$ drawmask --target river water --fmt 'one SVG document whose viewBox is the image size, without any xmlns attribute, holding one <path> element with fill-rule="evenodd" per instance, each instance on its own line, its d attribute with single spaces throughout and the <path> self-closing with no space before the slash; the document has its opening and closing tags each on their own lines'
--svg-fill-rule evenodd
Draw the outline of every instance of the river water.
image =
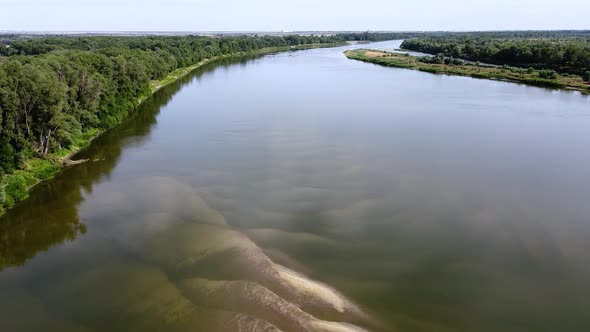
<svg viewBox="0 0 590 332">
<path fill-rule="evenodd" d="M 590 148 L 590 99 L 578 93 L 543 89 L 515 84 L 382 67 L 346 59 L 342 51 L 359 45 L 230 60 L 207 66 L 159 92 L 140 107 L 135 117 L 100 137 L 77 157 L 92 160 L 65 170 L 55 178 L 36 187 L 29 199 L 0 219 L 0 331 L 330 331 L 581 331 L 590 327 Z M 371 48 L 396 49 L 399 41 L 372 44 Z"/>
</svg>

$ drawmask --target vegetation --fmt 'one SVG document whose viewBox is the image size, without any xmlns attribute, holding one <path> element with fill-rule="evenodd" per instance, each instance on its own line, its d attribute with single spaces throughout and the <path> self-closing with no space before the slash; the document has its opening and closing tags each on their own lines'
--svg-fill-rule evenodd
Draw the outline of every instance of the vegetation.
<svg viewBox="0 0 590 332">
<path fill-rule="evenodd" d="M 206 62 L 230 55 L 249 53 L 258 53 L 341 44 L 353 36 L 334 36 L 236 37 L 219 38 L 196 36 L 170 37 L 147 36 L 143 37 L 63 37 L 19 38 L 3 37 L 0 43 L 0 214 L 27 196 L 28 188 L 41 180 L 51 177 L 58 171 L 61 159 L 72 151 L 87 144 L 90 139 L 102 131 L 118 124 L 132 112 L 140 101 L 158 89 Z"/>
<path fill-rule="evenodd" d="M 411 38 L 422 36 L 424 35 L 424 33 L 414 32 L 366 32 L 362 33 L 342 33 L 337 35 L 348 41 L 374 41 L 372 42 L 391 40 Z"/>
<path fill-rule="evenodd" d="M 577 33 L 571 32 L 536 34 L 526 34 L 516 35 L 496 33 L 456 34 L 441 36 L 431 36 L 405 40 L 401 48 L 433 54 L 442 54 L 447 57 L 451 57 L 493 64 L 514 66 L 555 71 L 564 74 L 572 74 L 577 75 L 590 82 L 589 72 L 590 68 L 590 32 L 581 31 Z M 544 71 L 541 77 L 552 79 L 557 74 L 549 71 Z"/>
<path fill-rule="evenodd" d="M 589 86 L 580 77 L 567 75 L 558 75 L 554 70 L 538 70 L 531 68 L 526 68 L 512 67 L 507 65 L 501 66 L 484 66 L 473 63 L 467 63 L 451 57 L 445 57 L 442 53 L 432 57 L 417 57 L 406 54 L 395 53 L 363 49 L 344 52 L 348 58 L 387 66 L 419 70 L 421 71 L 439 74 L 447 74 L 516 82 L 539 86 L 555 88 L 565 88 L 578 90 L 586 93 L 590 92 Z"/>
</svg>

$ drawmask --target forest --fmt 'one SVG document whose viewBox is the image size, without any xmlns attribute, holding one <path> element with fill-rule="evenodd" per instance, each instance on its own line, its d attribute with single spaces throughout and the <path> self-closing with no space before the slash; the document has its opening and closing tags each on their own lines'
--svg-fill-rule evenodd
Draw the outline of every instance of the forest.
<svg viewBox="0 0 590 332">
<path fill-rule="evenodd" d="M 286 48 L 301 45 L 342 43 L 348 39 L 375 38 L 375 36 L 358 36 L 353 34 L 344 36 L 302 36 L 294 35 L 279 37 L 260 36 L 244 37 L 162 36 L 128 37 L 106 36 L 72 37 L 55 36 L 31 38 L 0 38 L 0 178 L 0 213 L 26 197 L 28 186 L 55 173 L 59 166 L 53 157 L 101 131 L 117 125 L 133 111 L 140 98 L 151 94 L 150 81 L 162 79 L 174 71 L 213 57 L 272 48 Z"/>
<path fill-rule="evenodd" d="M 568 31 L 564 32 L 555 32 L 487 33 L 456 34 L 435 36 L 426 36 L 405 40 L 401 46 L 405 49 L 467 60 L 500 65 L 506 65 L 544 70 L 552 70 L 565 74 L 571 74 L 580 76 L 590 82 L 590 31 Z"/>
</svg>

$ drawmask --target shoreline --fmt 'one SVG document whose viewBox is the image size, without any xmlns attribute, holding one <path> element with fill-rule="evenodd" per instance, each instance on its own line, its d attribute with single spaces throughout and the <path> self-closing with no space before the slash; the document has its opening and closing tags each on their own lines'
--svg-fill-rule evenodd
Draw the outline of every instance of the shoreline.
<svg viewBox="0 0 590 332">
<path fill-rule="evenodd" d="M 137 106 L 141 105 L 146 100 L 159 90 L 175 82 L 179 79 L 189 74 L 195 70 L 207 64 L 213 63 L 220 60 L 225 59 L 251 55 L 256 56 L 262 56 L 277 53 L 304 50 L 318 48 L 327 48 L 345 46 L 348 44 L 344 43 L 327 43 L 325 44 L 304 44 L 296 46 L 273 47 L 263 48 L 255 51 L 247 52 L 241 52 L 218 56 L 202 60 L 194 65 L 177 69 L 171 73 L 165 78 L 163 80 L 150 82 L 150 87 L 151 91 L 150 95 L 141 97 L 138 100 Z"/>
<path fill-rule="evenodd" d="M 584 95 L 590 95 L 590 84 L 582 80 L 581 78 L 561 75 L 556 79 L 545 79 L 538 76 L 539 71 L 527 72 L 527 69 L 504 66 L 479 66 L 469 63 L 458 65 L 454 65 L 422 62 L 418 61 L 419 57 L 400 53 L 396 53 L 377 50 L 362 49 L 344 51 L 344 53 L 348 59 L 356 60 L 379 65 L 420 71 L 435 74 L 439 74 L 459 76 L 522 84 L 539 87 L 569 91 L 577 91 Z"/>
<path fill-rule="evenodd" d="M 53 178 L 66 168 L 90 161 L 86 160 L 78 161 L 72 158 L 89 146 L 92 142 L 110 129 L 91 129 L 76 138 L 77 143 L 69 149 L 63 149 L 50 154 L 45 157 L 37 157 L 26 160 L 23 168 L 4 175 L 0 179 L 0 218 L 9 210 L 28 198 L 31 191 L 38 185 Z M 197 63 L 187 67 L 179 68 L 168 74 L 164 79 L 150 82 L 150 94 L 143 96 L 139 96 L 133 114 L 137 111 L 138 107 L 160 90 L 208 64 L 224 59 L 251 55 L 256 56 L 261 56 L 278 53 L 319 48 L 327 48 L 344 46 L 348 43 L 326 43 L 324 44 L 305 44 L 294 46 L 268 47 L 249 52 L 241 52 L 217 56 L 202 60 Z M 10 184 L 24 181 L 26 187 L 25 191 L 19 191 L 16 197 L 11 196 L 12 201 L 5 207 L 6 196 L 5 189 Z"/>
</svg>

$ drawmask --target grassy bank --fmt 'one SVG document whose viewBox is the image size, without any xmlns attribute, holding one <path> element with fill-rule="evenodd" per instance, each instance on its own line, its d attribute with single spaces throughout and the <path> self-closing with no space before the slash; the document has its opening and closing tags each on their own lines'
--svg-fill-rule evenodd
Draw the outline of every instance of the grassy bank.
<svg viewBox="0 0 590 332">
<path fill-rule="evenodd" d="M 38 157 L 29 159 L 24 162 L 21 168 L 3 176 L 0 180 L 0 216 L 19 202 L 27 198 L 32 187 L 41 182 L 51 178 L 60 172 L 63 167 L 68 166 L 71 157 L 90 144 L 92 140 L 104 131 L 97 129 L 92 129 L 81 134 L 73 139 L 74 144 L 67 149 L 61 149 L 42 158 Z M 150 95 L 140 96 L 138 99 L 138 105 L 150 97 L 154 93 L 163 87 L 170 84 L 187 75 L 193 71 L 209 63 L 217 61 L 221 59 L 249 55 L 261 55 L 296 50 L 342 46 L 344 44 L 307 44 L 296 46 L 274 47 L 265 48 L 250 52 L 243 52 L 214 57 L 199 62 L 193 65 L 175 70 L 168 75 L 164 79 L 150 82 Z"/>
<path fill-rule="evenodd" d="M 412 69 L 432 73 L 464 76 L 520 83 L 537 86 L 561 89 L 566 89 L 579 91 L 586 94 L 590 93 L 590 85 L 577 75 L 559 75 L 555 74 L 555 78 L 542 78 L 543 71 L 505 66 L 494 67 L 482 66 L 472 63 L 449 64 L 439 63 L 430 63 L 421 61 L 421 58 L 404 54 L 364 49 L 345 51 L 346 56 L 351 59 L 393 67 Z"/>
</svg>

